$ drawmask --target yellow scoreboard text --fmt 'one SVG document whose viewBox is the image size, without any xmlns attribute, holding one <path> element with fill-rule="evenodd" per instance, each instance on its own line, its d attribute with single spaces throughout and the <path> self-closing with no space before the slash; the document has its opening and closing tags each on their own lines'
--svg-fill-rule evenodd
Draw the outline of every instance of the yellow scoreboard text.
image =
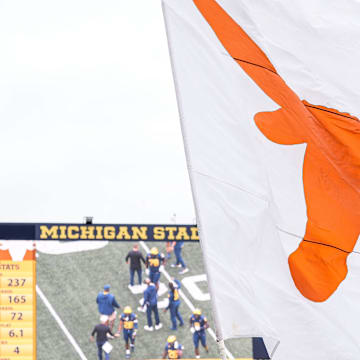
<svg viewBox="0 0 360 360">
<path fill-rule="evenodd" d="M 140 241 L 138 240 L 149 241 L 159 240 L 168 241 L 199 241 L 197 225 L 191 225 L 118 225 L 74 225 L 52 224 L 39 225 L 39 229 L 38 240 L 115 240 Z"/>
</svg>

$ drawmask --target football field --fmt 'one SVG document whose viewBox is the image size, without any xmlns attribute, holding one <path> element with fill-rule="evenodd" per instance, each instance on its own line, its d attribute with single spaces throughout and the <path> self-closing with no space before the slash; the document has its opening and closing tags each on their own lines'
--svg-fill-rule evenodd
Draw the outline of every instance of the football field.
<svg viewBox="0 0 360 360">
<path fill-rule="evenodd" d="M 200 347 L 201 358 L 218 358 L 219 354 L 214 335 L 215 330 L 200 247 L 198 243 L 186 243 L 183 248 L 183 257 L 190 271 L 183 275 L 178 275 L 179 269 L 169 267 L 174 261 L 174 254 L 167 264 L 160 280 L 162 284 L 159 290 L 159 312 L 163 328 L 157 331 L 147 332 L 143 328 L 146 323 L 146 314 L 136 310 L 142 297 L 143 288 L 137 286 L 129 290 L 129 269 L 124 258 L 134 243 L 103 243 L 96 249 L 78 249 L 74 241 L 74 251 L 69 250 L 69 243 L 66 244 L 66 251 L 61 251 L 62 243 L 57 243 L 57 254 L 51 254 L 39 251 L 37 261 L 37 355 L 38 360 L 79 359 L 97 359 L 97 349 L 95 343 L 90 342 L 90 335 L 93 328 L 100 320 L 95 299 L 105 284 L 111 284 L 111 290 L 122 309 L 129 304 L 138 316 L 139 326 L 135 350 L 131 357 L 133 359 L 161 359 L 168 335 L 173 334 L 184 347 L 183 359 L 194 358 L 194 349 L 188 321 L 194 307 L 199 307 L 208 319 L 211 328 L 207 330 L 207 340 L 209 347 L 209 355 Z M 167 287 L 170 277 L 174 277 L 182 282 L 182 288 L 180 312 L 185 322 L 185 326 L 179 327 L 177 331 L 171 331 L 170 314 L 163 312 L 167 297 Z M 239 339 L 226 342 L 227 354 L 229 358 L 251 358 L 252 350 L 251 339 Z M 125 359 L 124 341 L 122 337 L 110 341 L 113 347 L 111 359 Z M 145 256 L 147 249 L 156 246 L 165 254 L 165 243 L 157 243 L 140 243 L 140 249 Z M 117 318 L 114 330 L 119 326 Z"/>
</svg>

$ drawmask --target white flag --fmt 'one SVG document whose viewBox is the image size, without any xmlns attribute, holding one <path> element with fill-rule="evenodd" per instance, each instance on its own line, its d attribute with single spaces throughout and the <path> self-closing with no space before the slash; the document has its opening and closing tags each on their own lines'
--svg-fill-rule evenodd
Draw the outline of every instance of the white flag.
<svg viewBox="0 0 360 360">
<path fill-rule="evenodd" d="M 360 358 L 360 256 L 358 240 L 360 232 L 360 47 L 360 3 L 354 0 L 343 2 L 316 1 L 190 0 L 162 0 L 189 170 L 216 321 L 220 336 L 224 338 L 262 336 L 273 359 L 355 360 Z"/>
</svg>

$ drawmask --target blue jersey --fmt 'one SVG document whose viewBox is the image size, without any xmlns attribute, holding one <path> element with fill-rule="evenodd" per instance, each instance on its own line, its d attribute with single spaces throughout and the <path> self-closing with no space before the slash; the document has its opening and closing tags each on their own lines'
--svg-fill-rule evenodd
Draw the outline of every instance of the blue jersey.
<svg viewBox="0 0 360 360">
<path fill-rule="evenodd" d="M 207 323 L 207 318 L 202 315 L 199 316 L 193 315 L 190 318 L 190 323 L 194 328 L 197 333 L 205 333 L 206 328 L 205 326 Z"/>
<path fill-rule="evenodd" d="M 180 359 L 180 357 L 178 351 L 178 350 L 182 350 L 182 345 L 176 341 L 173 343 L 167 343 L 165 347 L 165 351 L 168 359 Z"/>
<path fill-rule="evenodd" d="M 97 297 L 96 300 L 98 307 L 99 313 L 105 315 L 112 315 L 115 310 L 115 308 L 119 308 L 120 307 L 118 303 L 116 301 L 114 295 L 104 292 L 100 292 Z"/>
<path fill-rule="evenodd" d="M 158 272 L 160 267 L 163 263 L 165 259 L 165 257 L 163 254 L 151 255 L 149 252 L 146 257 L 146 264 L 151 272 L 153 273 Z"/>
<path fill-rule="evenodd" d="M 123 312 L 120 316 L 120 321 L 122 321 L 123 325 L 123 331 L 131 331 L 138 328 L 138 323 L 137 316 L 133 313 L 129 314 L 125 314 Z"/>
<path fill-rule="evenodd" d="M 175 287 L 174 291 L 169 291 L 168 297 L 169 299 L 169 306 L 173 303 L 178 303 L 180 302 L 180 298 L 178 289 L 176 288 Z"/>
</svg>

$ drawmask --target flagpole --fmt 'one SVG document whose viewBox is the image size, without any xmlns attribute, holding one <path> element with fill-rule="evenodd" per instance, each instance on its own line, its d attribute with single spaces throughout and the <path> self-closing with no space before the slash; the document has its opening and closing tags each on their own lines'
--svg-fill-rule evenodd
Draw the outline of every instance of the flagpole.
<svg viewBox="0 0 360 360">
<path fill-rule="evenodd" d="M 201 234 L 202 232 L 201 227 L 201 223 L 195 195 L 195 183 L 192 177 L 189 149 L 187 142 L 186 131 L 183 122 L 184 117 L 182 111 L 182 103 L 175 69 L 174 62 L 174 58 L 172 53 L 171 40 L 170 30 L 168 24 L 166 16 L 166 10 L 164 1 L 162 0 L 162 6 L 165 26 L 172 70 L 177 101 L 180 120 L 180 123 L 184 146 L 186 158 L 186 162 L 190 181 L 197 222 L 197 225 L 200 236 L 200 244 L 203 252 L 206 246 L 204 241 L 203 243 Z M 220 354 L 222 360 L 227 360 L 226 349 L 221 330 L 219 318 L 216 310 L 215 306 L 211 306 L 214 318 L 216 338 Z M 211 297 L 213 300 L 213 293 L 211 284 L 210 275 L 208 270 L 207 261 L 204 255 L 203 258 L 208 280 L 208 286 Z"/>
</svg>

